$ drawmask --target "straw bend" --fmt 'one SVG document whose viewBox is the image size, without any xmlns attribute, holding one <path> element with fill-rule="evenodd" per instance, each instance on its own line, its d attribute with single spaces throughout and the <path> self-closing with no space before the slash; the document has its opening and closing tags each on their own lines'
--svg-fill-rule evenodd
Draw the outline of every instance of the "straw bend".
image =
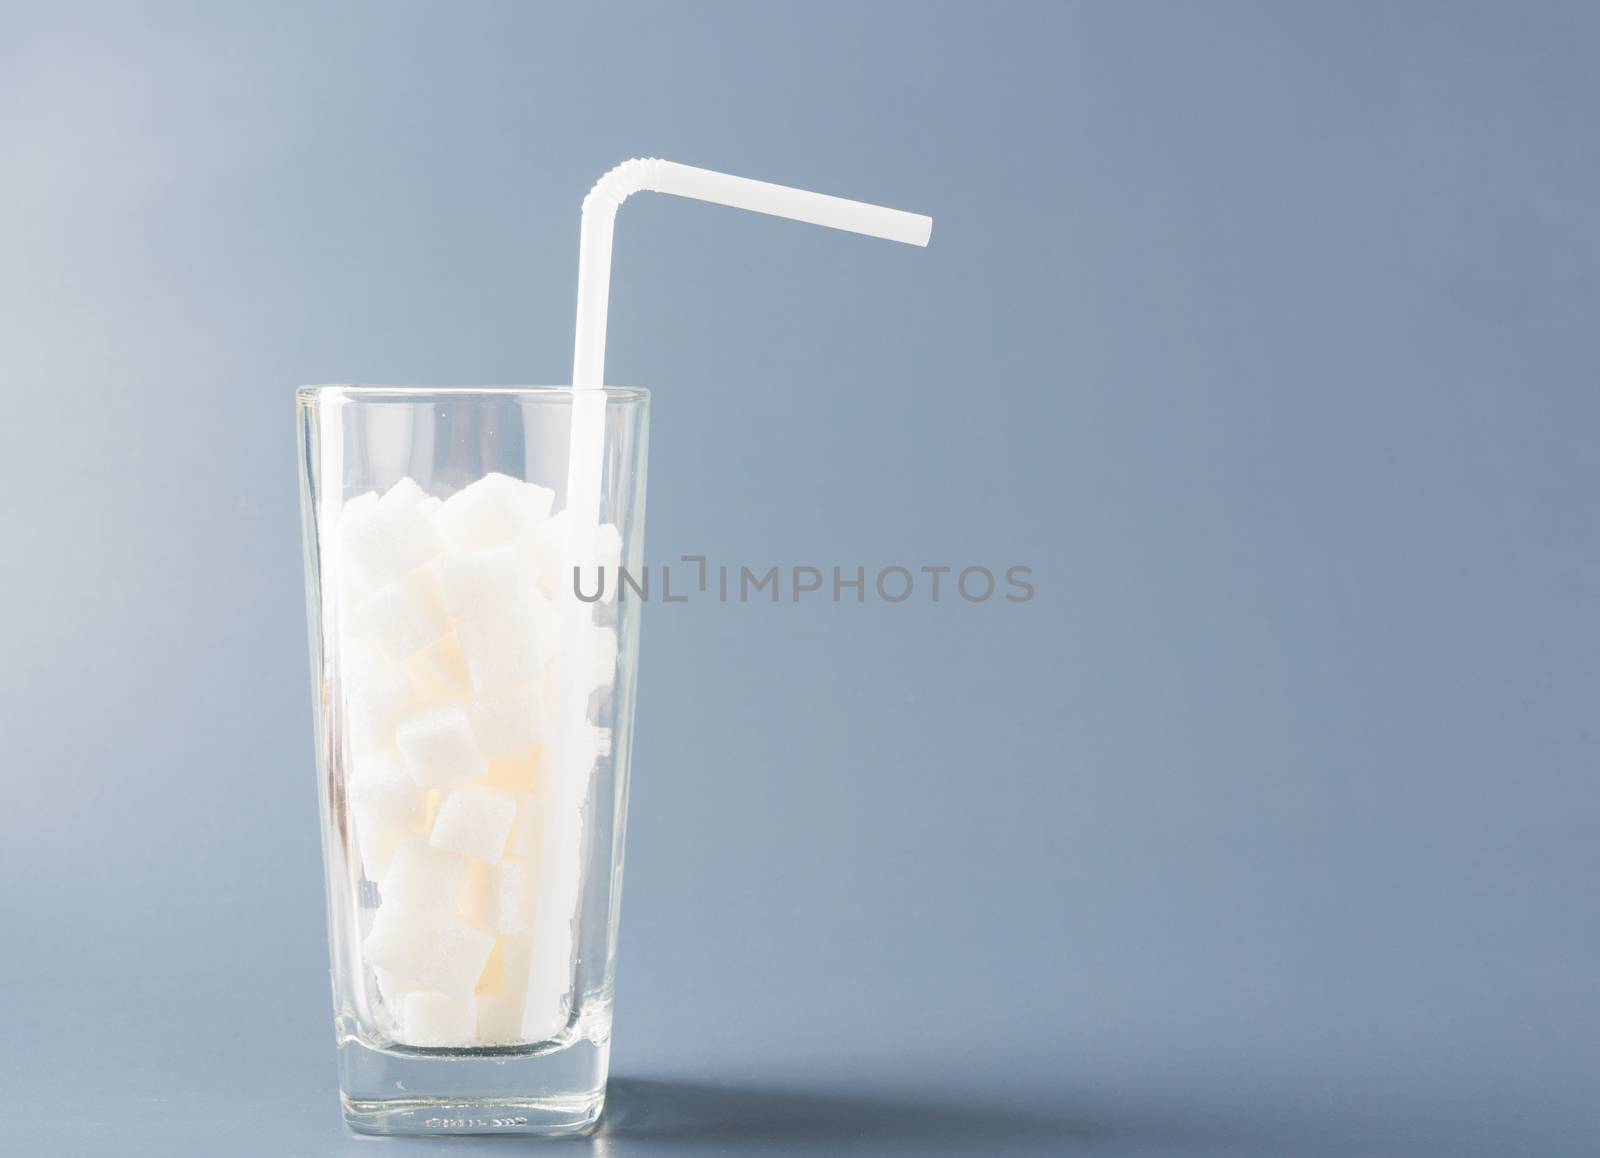
<svg viewBox="0 0 1600 1158">
<path fill-rule="evenodd" d="M 605 173 L 595 184 L 582 202 L 582 212 L 587 213 L 614 213 L 632 193 L 658 190 L 660 168 L 665 162 L 657 158 L 635 158 L 623 162 Z"/>
<path fill-rule="evenodd" d="M 597 182 L 583 202 L 583 213 L 611 216 L 632 193 L 647 191 L 660 192 L 925 247 L 931 235 L 932 221 L 928 216 L 713 171 L 655 158 L 630 159 L 611 169 Z"/>
<path fill-rule="evenodd" d="M 582 202 L 576 333 L 572 384 L 581 390 L 599 387 L 603 382 L 609 284 L 614 224 L 618 208 L 632 194 L 650 190 L 919 246 L 928 245 L 933 221 L 927 216 L 694 167 L 656 158 L 628 159 L 602 175 Z M 588 421 L 579 424 L 587 434 Z M 580 464 L 576 452 L 571 463 Z"/>
</svg>

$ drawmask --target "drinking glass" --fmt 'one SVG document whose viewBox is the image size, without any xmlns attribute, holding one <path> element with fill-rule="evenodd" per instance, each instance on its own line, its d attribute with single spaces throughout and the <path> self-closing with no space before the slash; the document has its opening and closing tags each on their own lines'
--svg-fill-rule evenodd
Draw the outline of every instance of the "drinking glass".
<svg viewBox="0 0 1600 1158">
<path fill-rule="evenodd" d="M 639 600 L 620 598 L 619 570 L 637 572 L 643 536 L 648 393 L 606 387 L 598 517 L 580 528 L 565 508 L 573 391 L 569 387 L 445 388 L 317 386 L 298 391 L 307 604 L 336 1042 L 343 1113 L 351 1128 L 368 1133 L 581 1133 L 593 1127 L 603 1108 L 612 1020 L 612 995 L 634 700 Z"/>
</svg>

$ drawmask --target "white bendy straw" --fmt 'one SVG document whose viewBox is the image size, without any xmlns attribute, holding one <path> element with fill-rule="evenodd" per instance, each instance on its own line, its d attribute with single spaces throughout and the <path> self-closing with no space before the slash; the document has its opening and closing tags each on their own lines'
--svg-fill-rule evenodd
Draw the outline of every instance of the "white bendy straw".
<svg viewBox="0 0 1600 1158">
<path fill-rule="evenodd" d="M 567 483 L 567 518 L 571 562 L 592 560 L 600 497 L 604 444 L 604 369 L 613 233 L 618 208 L 633 192 L 650 191 L 666 193 L 919 246 L 928 245 L 933 221 L 927 216 L 736 176 L 654 158 L 626 160 L 599 179 L 582 203 L 577 303 L 572 384 L 574 389 Z M 568 726 L 577 722 L 566 712 Z"/>
<path fill-rule="evenodd" d="M 561 582 L 565 589 L 573 563 L 593 565 L 602 481 L 605 425 L 604 367 L 613 233 L 617 210 L 627 197 L 642 190 L 665 193 L 926 247 L 933 227 L 931 217 L 726 174 L 659 159 L 629 159 L 608 172 L 594 186 L 582 203 L 567 491 L 568 567 Z M 588 696 L 578 679 L 562 695 L 559 733 L 560 765 L 567 774 L 552 790 L 580 804 L 589 770 L 573 767 L 572 758 L 591 749 L 577 742 L 587 721 Z M 563 589 L 562 651 L 574 659 L 573 671 L 588 671 L 589 633 L 579 630 L 588 607 L 566 599 Z"/>
<path fill-rule="evenodd" d="M 582 203 L 577 306 L 572 384 L 575 390 L 569 456 L 567 503 L 572 532 L 577 535 L 596 522 L 602 464 L 604 401 L 598 390 L 603 385 L 612 247 L 616 212 L 624 200 L 637 191 L 661 192 L 925 247 L 931 235 L 931 217 L 707 170 L 660 159 L 630 159 L 610 170 L 597 182 Z M 574 556 L 587 560 L 588 550 Z"/>
</svg>

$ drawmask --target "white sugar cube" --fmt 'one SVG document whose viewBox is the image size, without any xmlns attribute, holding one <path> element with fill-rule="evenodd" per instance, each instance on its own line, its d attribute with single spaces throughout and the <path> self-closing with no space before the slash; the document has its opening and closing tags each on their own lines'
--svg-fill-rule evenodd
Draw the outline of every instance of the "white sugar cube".
<svg viewBox="0 0 1600 1158">
<path fill-rule="evenodd" d="M 341 685 L 350 704 L 360 703 L 384 719 L 391 718 L 409 705 L 415 697 L 415 686 L 407 675 L 376 647 L 361 641 L 346 640 L 340 650 Z"/>
<path fill-rule="evenodd" d="M 517 685 L 530 684 L 543 673 L 543 662 L 537 628 L 531 610 L 487 620 L 467 620 L 460 624 L 459 635 L 473 689 L 479 692 L 499 691 Z"/>
<path fill-rule="evenodd" d="M 478 1022 L 477 1002 L 473 997 L 457 997 L 430 991 L 415 991 L 404 995 L 400 1005 L 396 1036 L 404 1044 L 422 1047 L 467 1047 L 476 1043 Z"/>
<path fill-rule="evenodd" d="M 419 568 L 387 583 L 368 596 L 355 608 L 355 627 L 364 637 L 369 638 L 391 658 L 399 660 L 429 645 L 446 633 L 450 625 L 436 575 L 431 568 Z"/>
<path fill-rule="evenodd" d="M 435 818 L 429 840 L 433 847 L 491 863 L 499 862 L 516 817 L 516 800 L 511 794 L 478 785 L 453 790 L 446 795 Z"/>
<path fill-rule="evenodd" d="M 355 607 L 364 599 L 371 589 L 365 578 L 348 566 L 339 566 L 337 575 L 332 574 L 332 564 L 328 564 L 324 574 L 325 592 L 335 592 L 331 599 L 331 606 L 337 608 L 339 617 L 345 621 L 344 629 L 348 631 Z M 325 560 L 333 557 L 325 555 Z"/>
<path fill-rule="evenodd" d="M 504 938 L 496 938 L 495 947 L 475 987 L 475 991 L 478 995 L 505 992 L 505 973 Z M 493 873 L 492 866 L 483 866 L 487 870 Z"/>
<path fill-rule="evenodd" d="M 533 926 L 540 900 L 540 880 L 539 865 L 527 860 L 508 860 L 499 865 L 493 920 L 495 931 L 502 934 L 515 934 L 528 932 Z"/>
<path fill-rule="evenodd" d="M 421 501 L 427 497 L 411 479 L 405 479 L 387 492 L 380 501 L 378 509 L 383 530 L 389 541 L 389 546 L 396 571 L 411 570 L 439 554 L 443 546 L 426 511 L 421 506 Z"/>
<path fill-rule="evenodd" d="M 514 793 L 530 793 L 538 790 L 541 777 L 541 766 L 543 759 L 543 750 L 536 747 L 491 759 L 488 773 L 481 782 L 495 788 Z"/>
<path fill-rule="evenodd" d="M 487 1045 L 502 1045 L 515 1044 L 521 1040 L 521 1028 L 523 1013 L 524 995 L 520 990 L 515 992 L 483 994 L 477 997 L 477 1012 L 476 1033 L 479 1043 Z"/>
<path fill-rule="evenodd" d="M 523 503 L 525 511 L 525 528 L 549 518 L 555 499 L 555 493 L 553 489 L 530 482 L 524 482 Z"/>
<path fill-rule="evenodd" d="M 469 861 L 448 851 L 434 847 L 418 835 L 407 833 L 401 839 L 380 881 L 380 892 L 384 909 L 394 906 L 417 911 L 452 911 L 460 901 L 468 877 Z"/>
<path fill-rule="evenodd" d="M 368 963 L 424 988 L 464 998 L 471 994 L 488 961 L 496 940 L 493 935 L 464 923 L 454 915 L 433 909 L 420 910 L 386 902 L 379 909 L 362 947 Z"/>
<path fill-rule="evenodd" d="M 398 1006 L 400 998 L 407 993 L 416 991 L 419 987 L 416 983 L 409 981 L 386 969 L 375 967 L 373 971 L 378 984 L 380 994 L 385 1002 L 393 1003 Z"/>
<path fill-rule="evenodd" d="M 557 660 L 556 649 L 559 644 L 562 624 L 562 606 L 536 588 L 531 593 L 525 604 L 536 635 L 546 650 L 549 663 Z"/>
<path fill-rule="evenodd" d="M 508 935 L 497 938 L 497 955 L 501 958 L 498 982 L 494 991 L 515 995 L 519 1005 L 526 994 L 528 977 L 532 956 L 531 938 L 526 935 Z"/>
<path fill-rule="evenodd" d="M 522 529 L 529 515 L 525 485 L 518 480 L 499 473 L 490 473 L 477 480 L 446 500 L 433 516 L 433 524 L 452 547 L 485 547 L 511 539 Z"/>
<path fill-rule="evenodd" d="M 417 689 L 407 673 L 375 649 L 364 644 L 347 642 L 339 652 L 340 684 L 344 697 L 348 730 L 354 744 L 368 748 L 388 746 L 396 719 L 417 699 Z"/>
<path fill-rule="evenodd" d="M 470 693 L 470 683 L 464 655 L 457 635 L 452 631 L 416 653 L 406 661 L 406 668 L 414 677 L 416 685 L 431 698 L 442 699 L 464 697 Z"/>
<path fill-rule="evenodd" d="M 497 938 L 496 947 L 476 992 L 479 1004 L 477 1029 L 479 1040 L 485 1044 L 510 1044 L 520 1040 L 530 955 L 527 937 L 503 937 Z"/>
<path fill-rule="evenodd" d="M 468 619 L 485 619 L 506 614 L 522 606 L 536 583 L 533 568 L 525 551 L 515 542 L 506 542 L 490 547 L 449 552 L 441 561 L 441 576 L 446 606 L 452 617 Z"/>
<path fill-rule="evenodd" d="M 483 695 L 473 701 L 470 711 L 474 729 L 480 748 L 489 757 L 523 751 L 539 743 L 544 710 L 541 682 L 534 682 L 521 687 Z"/>
<path fill-rule="evenodd" d="M 439 923 L 435 914 L 405 908 L 397 904 L 384 903 L 377 911 L 362 946 L 365 959 L 369 965 L 411 985 L 423 986 L 434 934 Z"/>
<path fill-rule="evenodd" d="M 481 777 L 487 770 L 487 760 L 477 744 L 470 719 L 463 705 L 454 701 L 437 701 L 413 710 L 402 716 L 395 729 L 395 742 L 412 777 L 422 788 L 446 788 Z"/>
<path fill-rule="evenodd" d="M 469 869 L 464 890 L 456 911 L 466 921 L 476 927 L 493 931 L 499 888 L 499 877 L 498 866 L 479 860 L 468 860 Z"/>
<path fill-rule="evenodd" d="M 494 935 L 458 921 L 444 923 L 439 930 L 429 962 L 429 976 L 424 979 L 430 987 L 443 992 L 465 996 L 471 994 L 484 970 L 494 946 Z"/>
<path fill-rule="evenodd" d="M 392 570 L 393 560 L 378 508 L 380 497 L 376 492 L 369 492 L 346 501 L 340 515 L 337 531 L 340 566 L 353 588 L 366 589 L 383 580 Z"/>
<path fill-rule="evenodd" d="M 472 861 L 473 870 L 458 913 L 464 920 L 478 928 L 502 935 L 522 935 L 534 932 L 544 902 L 543 867 L 537 860 L 504 860 L 494 866 L 480 861 Z M 501 962 L 493 961 L 484 981 L 490 981 L 489 973 L 495 973 L 497 985 Z"/>
<path fill-rule="evenodd" d="M 422 814 L 421 796 L 412 778 L 394 758 L 382 753 L 357 761 L 349 783 L 349 798 L 363 870 L 368 879 L 377 880 L 383 878 L 407 831 L 417 824 Z"/>
<path fill-rule="evenodd" d="M 537 859 L 542 845 L 542 831 L 544 820 L 543 796 L 533 793 L 521 793 L 516 795 L 517 805 L 517 815 L 506 851 L 506 855 L 520 859 Z"/>
<path fill-rule="evenodd" d="M 429 497 L 426 491 L 411 477 L 407 476 L 401 478 L 384 493 L 381 502 L 391 509 L 398 509 L 403 506 L 417 506 Z"/>
<path fill-rule="evenodd" d="M 381 498 L 370 492 L 345 504 L 339 526 L 341 562 L 361 587 L 375 588 L 422 564 L 439 552 L 440 544 L 428 518 L 419 508 L 415 495 L 421 489 L 408 479 L 393 487 Z"/>
</svg>

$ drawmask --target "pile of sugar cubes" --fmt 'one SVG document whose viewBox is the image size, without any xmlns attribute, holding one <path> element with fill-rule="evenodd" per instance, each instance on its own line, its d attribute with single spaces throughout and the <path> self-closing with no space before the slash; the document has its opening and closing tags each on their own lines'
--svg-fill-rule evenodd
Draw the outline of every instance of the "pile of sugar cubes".
<svg viewBox="0 0 1600 1158">
<path fill-rule="evenodd" d="M 440 500 L 409 478 L 346 502 L 337 524 L 338 668 L 343 694 L 347 799 L 364 876 L 377 885 L 379 903 L 361 945 L 387 1033 L 404 1045 L 450 1047 L 538 1042 L 552 1038 L 567 1022 L 572 984 L 573 919 L 581 885 L 584 800 L 593 766 L 609 754 L 610 733 L 585 721 L 562 733 L 557 713 L 574 680 L 590 695 L 610 689 L 617 662 L 616 628 L 596 621 L 595 608 L 572 598 L 564 515 L 551 515 L 554 491 L 495 472 Z M 614 577 L 622 546 L 616 526 L 604 525 L 597 532 L 598 564 Z"/>
</svg>

